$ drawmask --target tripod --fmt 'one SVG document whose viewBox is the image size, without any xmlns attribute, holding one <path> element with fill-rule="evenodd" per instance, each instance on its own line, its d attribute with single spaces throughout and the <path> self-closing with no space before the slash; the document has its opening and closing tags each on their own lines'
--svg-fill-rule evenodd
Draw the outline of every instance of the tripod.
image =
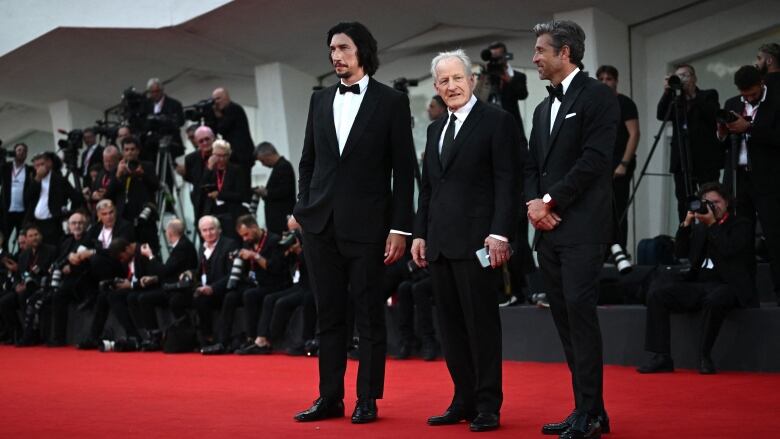
<svg viewBox="0 0 780 439">
<path fill-rule="evenodd" d="M 171 208 L 179 218 L 184 218 L 181 193 L 182 188 L 176 185 L 175 178 L 175 169 L 169 148 L 172 138 L 169 134 L 160 139 L 155 168 L 159 177 L 160 184 L 160 188 L 157 195 L 157 204 L 160 214 L 160 219 L 158 227 L 158 232 L 161 242 L 166 245 L 161 247 L 168 248 L 164 232 L 164 224 L 162 220 L 164 212 Z M 172 191 L 167 182 L 169 175 L 175 191 Z"/>
</svg>

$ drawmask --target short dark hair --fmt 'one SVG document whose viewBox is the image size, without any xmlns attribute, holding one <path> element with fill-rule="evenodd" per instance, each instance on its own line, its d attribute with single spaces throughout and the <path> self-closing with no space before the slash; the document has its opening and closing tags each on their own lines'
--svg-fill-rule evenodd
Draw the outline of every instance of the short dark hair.
<svg viewBox="0 0 780 439">
<path fill-rule="evenodd" d="M 24 234 L 26 235 L 28 231 L 32 230 L 36 230 L 39 234 L 43 234 L 42 233 L 40 226 L 34 223 L 29 223 L 24 230 Z"/>
<path fill-rule="evenodd" d="M 488 47 L 489 50 L 498 49 L 502 49 L 505 53 L 507 52 L 507 48 L 504 42 L 498 41 L 496 41 L 491 43 Z"/>
<path fill-rule="evenodd" d="M 259 227 L 258 223 L 256 219 L 253 215 L 249 214 L 245 214 L 238 217 L 236 221 L 236 228 L 237 230 L 240 226 L 244 226 L 248 228 L 253 227 Z"/>
<path fill-rule="evenodd" d="M 432 100 L 436 101 L 438 105 L 439 105 L 443 108 L 447 108 L 446 104 L 443 99 L 442 97 L 437 94 L 432 97 Z"/>
<path fill-rule="evenodd" d="M 24 151 L 29 151 L 29 148 L 27 144 L 23 142 L 19 142 L 15 144 L 13 150 L 14 148 L 14 152 L 15 151 L 17 147 L 21 146 L 26 150 Z"/>
<path fill-rule="evenodd" d="M 711 192 L 716 192 L 719 196 L 725 200 L 728 206 L 728 210 L 730 211 L 732 207 L 732 197 L 730 191 L 723 185 L 716 181 L 705 183 L 700 186 L 698 193 L 699 199 L 703 198 L 704 194 Z"/>
<path fill-rule="evenodd" d="M 259 155 L 272 154 L 278 154 L 277 150 L 270 142 L 264 141 L 257 145 L 254 152 L 255 157 Z"/>
<path fill-rule="evenodd" d="M 121 145 L 123 149 L 128 144 L 134 144 L 139 150 L 141 149 L 141 145 L 139 141 L 135 136 L 131 135 L 122 139 Z"/>
<path fill-rule="evenodd" d="M 767 43 L 759 46 L 759 52 L 765 53 L 773 58 L 776 64 L 780 64 L 780 44 L 774 43 Z"/>
<path fill-rule="evenodd" d="M 752 65 L 744 65 L 737 70 L 734 75 L 734 83 L 739 90 L 745 90 L 761 83 L 762 77 L 760 70 L 756 67 Z"/>
<path fill-rule="evenodd" d="M 109 255 L 113 258 L 117 259 L 121 253 L 125 251 L 132 243 L 132 242 L 124 238 L 118 237 L 113 239 L 109 245 L 108 250 Z"/>
<path fill-rule="evenodd" d="M 606 74 L 612 77 L 616 80 L 618 79 L 618 71 L 616 67 L 609 65 L 602 65 L 597 69 L 596 74 L 596 78 L 597 78 L 603 74 Z"/>
<path fill-rule="evenodd" d="M 567 20 L 552 20 L 550 21 L 536 24 L 533 29 L 534 33 L 538 37 L 544 34 L 550 34 L 552 41 L 552 45 L 555 49 L 555 53 L 558 54 L 563 46 L 568 46 L 570 50 L 570 57 L 571 63 L 577 66 L 581 69 L 585 69 L 582 63 L 585 47 L 584 42 L 586 37 L 584 31 L 577 23 Z"/>
<path fill-rule="evenodd" d="M 692 75 L 695 76 L 696 76 L 696 72 L 694 67 L 691 65 L 687 63 L 682 63 L 674 65 L 674 70 L 676 70 L 682 68 L 686 68 L 690 70 Z"/>
<path fill-rule="evenodd" d="M 366 74 L 373 76 L 379 68 L 377 42 L 369 30 L 362 24 L 358 22 L 341 22 L 331 28 L 328 32 L 326 44 L 328 47 L 334 35 L 342 33 L 351 38 L 357 48 L 357 55 L 359 66 L 363 68 Z"/>
</svg>

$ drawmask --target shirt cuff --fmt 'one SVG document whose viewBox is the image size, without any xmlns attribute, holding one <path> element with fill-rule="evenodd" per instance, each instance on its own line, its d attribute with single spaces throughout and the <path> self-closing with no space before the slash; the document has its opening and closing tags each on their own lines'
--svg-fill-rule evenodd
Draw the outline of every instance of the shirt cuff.
<svg viewBox="0 0 780 439">
<path fill-rule="evenodd" d="M 500 241 L 507 242 L 508 242 L 508 238 L 507 238 L 503 236 L 494 234 L 490 234 L 489 237 L 491 237 Z"/>
<path fill-rule="evenodd" d="M 398 234 L 406 236 L 410 236 L 413 234 L 406 232 L 393 229 L 392 230 L 391 228 L 390 233 Z"/>
</svg>

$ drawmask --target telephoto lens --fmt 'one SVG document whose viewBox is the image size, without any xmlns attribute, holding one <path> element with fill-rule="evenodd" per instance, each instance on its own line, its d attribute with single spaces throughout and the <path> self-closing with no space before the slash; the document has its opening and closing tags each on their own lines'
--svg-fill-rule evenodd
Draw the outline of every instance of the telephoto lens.
<svg viewBox="0 0 780 439">
<path fill-rule="evenodd" d="M 625 274 L 630 273 L 633 267 L 629 259 L 620 244 L 614 244 L 610 247 L 610 251 L 613 258 L 616 266 L 620 274 Z"/>
<path fill-rule="evenodd" d="M 253 193 L 249 205 L 249 209 L 251 214 L 256 214 L 261 196 L 257 193 Z"/>
<path fill-rule="evenodd" d="M 243 271 L 244 261 L 236 254 L 234 257 L 227 285 L 227 290 L 232 290 L 236 289 L 242 277 Z"/>
</svg>

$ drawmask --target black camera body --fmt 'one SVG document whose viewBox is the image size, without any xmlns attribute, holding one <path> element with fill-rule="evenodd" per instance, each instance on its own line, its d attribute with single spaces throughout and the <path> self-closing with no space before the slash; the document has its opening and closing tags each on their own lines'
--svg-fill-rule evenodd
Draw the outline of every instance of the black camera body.
<svg viewBox="0 0 780 439">
<path fill-rule="evenodd" d="M 298 230 L 293 230 L 285 233 L 278 243 L 280 247 L 286 250 L 291 247 L 297 242 L 302 242 L 302 236 Z"/>
<path fill-rule="evenodd" d="M 704 199 L 701 200 L 695 199 L 690 201 L 689 206 L 689 211 L 700 214 L 707 214 L 709 210 L 714 213 L 715 211 L 715 206 L 711 201 Z"/>
<path fill-rule="evenodd" d="M 730 111 L 723 109 L 719 109 L 716 114 L 716 121 L 719 123 L 726 124 L 731 123 L 737 120 L 737 115 L 736 115 Z"/>
<path fill-rule="evenodd" d="M 194 289 L 195 285 L 191 272 L 188 271 L 183 274 L 178 282 L 170 283 L 166 283 L 162 285 L 162 289 L 167 292 L 172 291 L 176 291 L 189 290 Z"/>
<path fill-rule="evenodd" d="M 492 78 L 500 79 L 500 77 L 504 74 L 506 66 L 506 62 L 513 59 L 513 54 L 508 52 L 501 56 L 493 58 L 492 53 L 490 48 L 481 51 L 480 56 L 483 61 L 486 62 L 484 72 Z"/>
<path fill-rule="evenodd" d="M 116 291 L 118 285 L 125 281 L 125 279 L 117 277 L 115 278 L 103 280 L 99 282 L 99 290 L 102 291 L 111 292 Z"/>
<path fill-rule="evenodd" d="M 211 125 L 216 120 L 216 116 L 213 109 L 214 103 L 214 98 L 208 98 L 197 102 L 194 104 L 183 109 L 185 119 L 195 122 L 202 122 L 207 125 Z"/>
<path fill-rule="evenodd" d="M 240 250 L 235 250 L 227 256 L 232 259 L 232 263 L 230 272 L 226 288 L 229 291 L 236 289 L 243 278 L 244 266 L 244 260 L 239 257 Z"/>
</svg>

